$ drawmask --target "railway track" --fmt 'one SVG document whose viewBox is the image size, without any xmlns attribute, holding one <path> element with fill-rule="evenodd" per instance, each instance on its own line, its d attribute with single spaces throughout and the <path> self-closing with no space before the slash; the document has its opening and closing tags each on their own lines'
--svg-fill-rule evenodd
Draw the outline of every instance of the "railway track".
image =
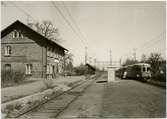
<svg viewBox="0 0 167 119">
<path fill-rule="evenodd" d="M 18 116 L 19 117 L 13 118 L 7 118 L 10 119 L 17 119 L 15 118 L 20 119 L 46 119 L 55 118 L 74 101 L 78 98 L 78 96 L 82 95 L 82 94 L 86 88 L 87 88 L 96 80 L 92 79 L 91 80 L 87 80 L 78 84 L 79 85 L 76 85 L 71 89 L 65 92 L 58 96 L 53 98 L 47 102 L 38 106 L 23 114 Z"/>
</svg>

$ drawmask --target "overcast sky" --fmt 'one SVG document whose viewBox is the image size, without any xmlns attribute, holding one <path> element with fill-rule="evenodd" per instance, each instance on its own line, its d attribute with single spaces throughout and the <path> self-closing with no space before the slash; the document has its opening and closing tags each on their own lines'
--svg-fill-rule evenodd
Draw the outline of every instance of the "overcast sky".
<svg viewBox="0 0 167 119">
<path fill-rule="evenodd" d="M 85 46 L 89 47 L 88 48 L 88 57 L 92 57 L 92 62 L 95 57 L 97 61 L 109 61 L 109 54 L 110 48 L 112 51 L 112 60 L 117 61 L 120 59 L 124 60 L 128 57 L 133 58 L 134 49 L 136 49 L 137 59 L 139 60 L 142 54 L 144 53 L 148 55 L 151 52 L 159 52 L 165 57 L 166 48 L 165 50 L 166 25 L 166 17 L 165 2 L 136 2 L 138 1 L 130 2 L 119 2 L 115 1 L 101 2 L 100 1 L 96 2 L 54 2 L 68 22 L 62 17 L 60 13 L 55 7 L 52 2 L 34 2 L 3 2 L 1 9 L 1 28 L 4 28 L 13 22 L 18 19 L 27 25 L 27 14 L 31 15 L 30 20 L 35 22 L 35 20 L 40 22 L 44 20 L 49 20 L 53 22 L 55 26 L 59 29 L 60 36 L 63 40 L 61 44 L 74 54 L 74 66 L 84 62 L 85 54 Z M 70 14 L 79 28 L 80 32 L 73 23 L 71 18 L 65 8 L 67 8 Z M 75 34 L 81 34 L 80 38 Z M 71 28 L 68 23 L 73 27 L 73 31 Z M 82 43 L 81 39 L 84 35 L 84 38 L 82 38 L 83 42 Z"/>
</svg>

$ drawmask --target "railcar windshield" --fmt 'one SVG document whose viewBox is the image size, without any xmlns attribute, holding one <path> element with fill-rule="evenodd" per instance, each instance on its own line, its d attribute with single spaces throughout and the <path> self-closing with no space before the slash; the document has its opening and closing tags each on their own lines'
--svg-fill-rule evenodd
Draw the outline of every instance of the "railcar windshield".
<svg viewBox="0 0 167 119">
<path fill-rule="evenodd" d="M 147 67 L 147 71 L 150 71 L 150 67 Z"/>
<path fill-rule="evenodd" d="M 146 70 L 146 67 L 143 66 L 143 72 L 147 71 Z"/>
<path fill-rule="evenodd" d="M 141 72 L 141 67 L 137 65 L 135 65 L 132 67 L 131 74 L 136 76 L 136 74 L 140 74 Z"/>
</svg>

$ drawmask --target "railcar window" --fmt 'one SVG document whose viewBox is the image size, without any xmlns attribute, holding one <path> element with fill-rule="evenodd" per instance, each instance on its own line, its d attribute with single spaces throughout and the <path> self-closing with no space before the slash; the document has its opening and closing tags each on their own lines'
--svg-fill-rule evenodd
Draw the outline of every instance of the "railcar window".
<svg viewBox="0 0 167 119">
<path fill-rule="evenodd" d="M 150 67 L 147 67 L 147 71 L 150 71 Z"/>
<path fill-rule="evenodd" d="M 143 72 L 147 71 L 146 70 L 145 66 L 144 68 L 143 66 Z"/>
</svg>

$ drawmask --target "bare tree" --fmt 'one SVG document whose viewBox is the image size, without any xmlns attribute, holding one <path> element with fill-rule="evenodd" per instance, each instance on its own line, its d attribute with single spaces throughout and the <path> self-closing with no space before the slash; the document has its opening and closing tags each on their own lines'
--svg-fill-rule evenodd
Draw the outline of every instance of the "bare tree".
<svg viewBox="0 0 167 119">
<path fill-rule="evenodd" d="M 137 63 L 139 62 L 136 60 L 131 59 L 127 58 L 125 62 L 124 64 L 123 62 L 123 66 L 130 65 Z"/>
<path fill-rule="evenodd" d="M 69 68 L 72 72 L 73 68 L 73 63 L 72 65 L 73 61 L 73 54 L 71 53 L 66 52 L 65 55 L 65 64 L 66 68 L 64 69 L 69 70 Z"/>
<path fill-rule="evenodd" d="M 142 54 L 141 58 L 141 62 L 146 62 L 147 60 L 147 56 L 144 54 Z"/>
<path fill-rule="evenodd" d="M 73 54 L 71 53 L 65 53 L 65 58 L 66 62 L 73 62 Z"/>
<path fill-rule="evenodd" d="M 41 23 L 38 22 L 34 24 L 36 31 L 44 36 L 49 39 L 55 41 L 59 41 L 61 40 L 55 37 L 59 35 L 58 32 L 58 30 L 53 24 L 51 21 L 44 21 Z"/>
<path fill-rule="evenodd" d="M 159 70 L 160 65 L 163 60 L 161 56 L 161 54 L 157 53 L 151 53 L 148 59 L 148 61 L 151 65 L 152 68 L 152 72 L 155 73 Z"/>
</svg>

